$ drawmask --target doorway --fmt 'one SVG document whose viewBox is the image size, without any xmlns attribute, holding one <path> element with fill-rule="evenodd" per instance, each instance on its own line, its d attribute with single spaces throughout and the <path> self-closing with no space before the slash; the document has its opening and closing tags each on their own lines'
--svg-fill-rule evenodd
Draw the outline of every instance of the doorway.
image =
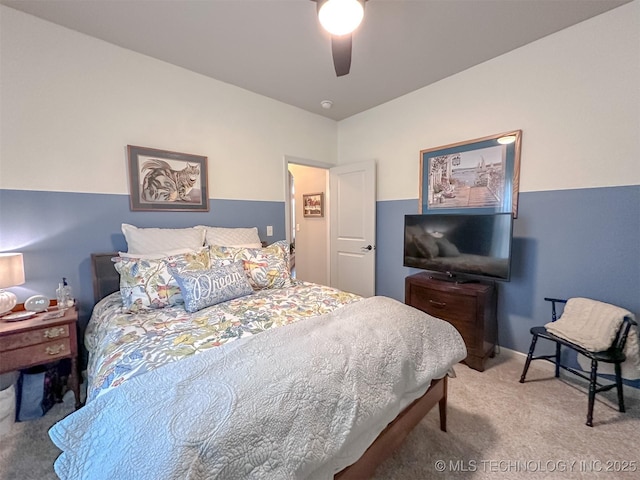
<svg viewBox="0 0 640 480">
<path fill-rule="evenodd" d="M 287 218 L 285 222 L 287 233 L 287 239 L 291 247 L 292 256 L 292 276 L 300 280 L 329 286 L 329 247 L 328 166 L 318 166 L 318 162 L 312 162 L 299 159 L 286 159 L 288 192 L 286 196 L 288 203 L 285 208 Z M 305 213 L 304 199 L 311 195 L 315 199 L 322 198 L 322 206 L 311 215 Z"/>
<path fill-rule="evenodd" d="M 295 253 L 295 273 L 297 279 L 330 286 L 365 296 L 375 295 L 375 265 L 376 169 L 374 159 L 340 166 L 294 157 L 284 156 L 285 224 L 286 238 Z M 310 195 L 316 201 L 319 194 L 323 194 L 322 215 L 317 215 L 316 205 L 307 210 L 311 215 L 303 215 L 303 195 Z"/>
</svg>

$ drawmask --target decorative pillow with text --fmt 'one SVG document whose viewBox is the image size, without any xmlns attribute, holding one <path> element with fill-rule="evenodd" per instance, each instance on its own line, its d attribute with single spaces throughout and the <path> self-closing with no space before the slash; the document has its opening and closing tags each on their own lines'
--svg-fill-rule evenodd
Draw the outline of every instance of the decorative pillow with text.
<svg viewBox="0 0 640 480">
<path fill-rule="evenodd" d="M 213 305 L 244 296 L 252 294 L 253 290 L 244 272 L 242 264 L 238 262 L 234 262 L 228 265 L 218 264 L 206 270 L 195 270 L 171 271 L 180 288 L 186 311 L 191 313 Z"/>
</svg>

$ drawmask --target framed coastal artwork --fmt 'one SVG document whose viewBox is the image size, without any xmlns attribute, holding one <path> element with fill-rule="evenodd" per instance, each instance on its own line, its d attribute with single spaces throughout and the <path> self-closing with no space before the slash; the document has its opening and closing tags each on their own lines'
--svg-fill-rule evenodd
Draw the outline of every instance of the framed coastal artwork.
<svg viewBox="0 0 640 480">
<path fill-rule="evenodd" d="M 519 187 L 520 155 L 522 130 L 517 130 L 424 150 L 420 151 L 420 176 L 419 213 L 499 213 L 510 212 L 517 217 Z"/>
<path fill-rule="evenodd" d="M 143 147 L 128 145 L 127 149 L 130 191 L 130 206 L 132 211 L 209 211 L 209 206 L 207 186 L 207 157 Z"/>
</svg>

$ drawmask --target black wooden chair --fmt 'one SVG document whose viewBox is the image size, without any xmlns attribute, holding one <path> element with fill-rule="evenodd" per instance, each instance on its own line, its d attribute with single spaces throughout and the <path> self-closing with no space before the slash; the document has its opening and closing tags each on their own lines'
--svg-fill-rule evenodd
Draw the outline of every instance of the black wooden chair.
<svg viewBox="0 0 640 480">
<path fill-rule="evenodd" d="M 626 342 L 630 327 L 638 324 L 631 318 L 625 317 L 611 347 L 607 351 L 594 352 L 587 350 L 582 347 L 548 332 L 544 326 L 538 326 L 531 328 L 532 340 L 523 371 L 519 383 L 524 383 L 527 372 L 532 360 L 546 360 L 555 364 L 555 377 L 559 377 L 560 367 L 584 379 L 589 382 L 588 399 L 588 408 L 586 426 L 593 427 L 593 411 L 596 393 L 607 391 L 615 387 L 617 388 L 618 403 L 620 412 L 625 412 L 621 371 L 621 363 L 625 361 L 624 347 Z M 591 370 L 589 376 L 570 367 L 561 364 L 561 346 L 568 347 L 583 355 L 591 360 Z M 615 384 L 602 385 L 597 382 L 598 362 L 613 363 L 615 371 Z M 555 354 L 547 355 L 533 356 L 538 337 L 555 342 Z M 552 303 L 552 322 L 557 320 L 556 303 L 566 304 L 567 300 L 551 298 L 543 299 Z"/>
</svg>

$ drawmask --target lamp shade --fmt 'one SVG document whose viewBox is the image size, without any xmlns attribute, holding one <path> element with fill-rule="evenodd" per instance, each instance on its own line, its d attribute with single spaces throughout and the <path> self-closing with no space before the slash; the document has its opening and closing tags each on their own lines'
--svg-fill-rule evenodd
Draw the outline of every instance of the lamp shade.
<svg viewBox="0 0 640 480">
<path fill-rule="evenodd" d="M 0 288 L 5 288 L 17 286 L 25 283 L 23 256 L 21 253 L 0 253 Z"/>
<path fill-rule="evenodd" d="M 14 293 L 2 290 L 3 288 L 16 286 L 25 283 L 23 256 L 21 253 L 0 253 L 0 315 L 7 313 L 16 305 L 17 299 Z"/>
</svg>

